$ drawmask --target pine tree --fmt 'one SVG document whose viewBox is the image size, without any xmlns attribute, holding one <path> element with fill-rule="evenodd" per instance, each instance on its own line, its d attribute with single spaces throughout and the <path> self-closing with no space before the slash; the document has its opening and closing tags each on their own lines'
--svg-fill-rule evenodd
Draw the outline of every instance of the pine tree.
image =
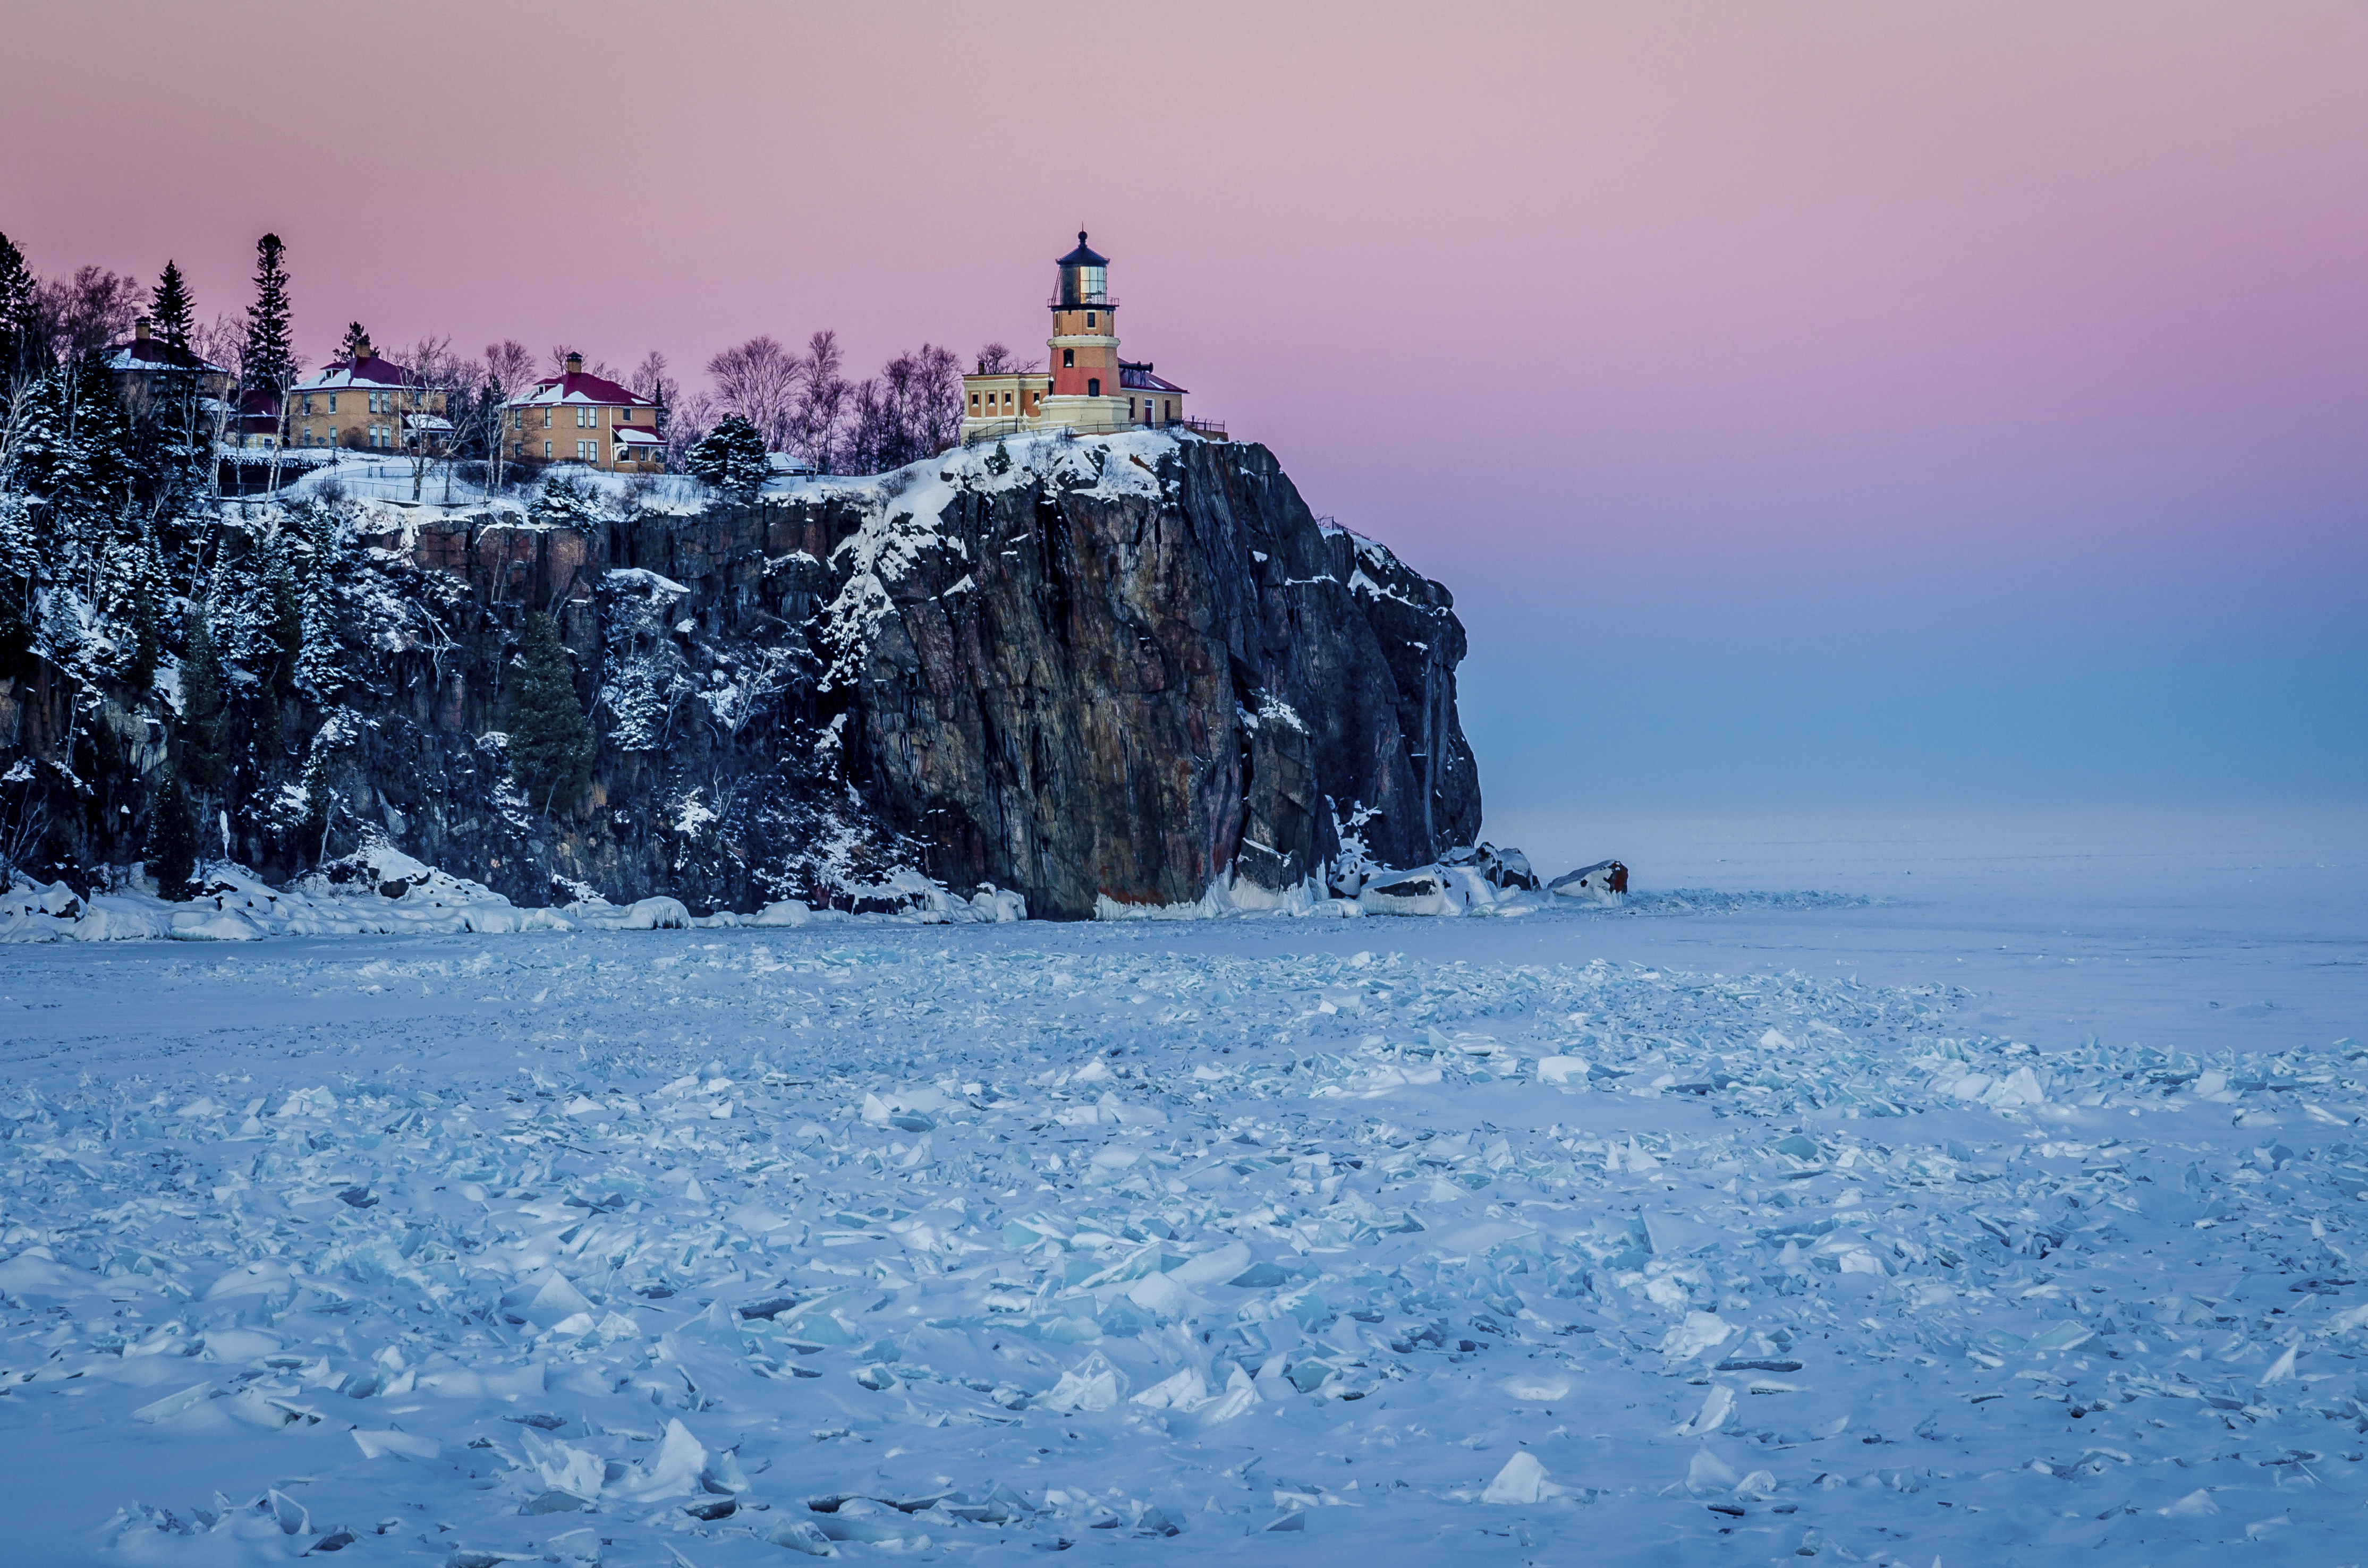
<svg viewBox="0 0 2368 1568">
<path fill-rule="evenodd" d="M 284 266 L 284 246 L 277 235 L 267 233 L 257 244 L 258 267 L 256 278 L 256 300 L 248 313 L 243 360 L 243 391 L 267 391 L 279 397 L 297 379 L 291 340 L 287 274 Z"/>
<path fill-rule="evenodd" d="M 191 607 L 184 656 L 179 674 L 182 702 L 179 721 L 180 759 L 176 779 L 185 777 L 203 792 L 219 790 L 228 773 L 225 737 L 225 677 L 222 663 L 203 607 Z"/>
<path fill-rule="evenodd" d="M 573 807 L 591 783 L 594 744 L 591 727 L 577 699 L 570 658 L 552 616 L 529 614 L 509 694 L 508 754 L 513 773 L 529 802 L 544 812 Z"/>
<path fill-rule="evenodd" d="M 324 511 L 316 514 L 307 529 L 313 546 L 311 567 L 302 579 L 301 646 L 295 660 L 294 685 L 324 707 L 343 691 L 347 683 L 343 663 L 337 585 L 340 574 L 335 515 Z"/>
<path fill-rule="evenodd" d="M 21 495 L 0 492 L 0 659 L 12 659 L 30 650 L 36 631 L 34 596 L 40 575 L 40 551 L 37 527 L 31 509 Z"/>
<path fill-rule="evenodd" d="M 174 261 L 168 260 L 152 296 L 152 323 L 154 335 L 175 349 L 188 351 L 193 324 L 193 306 L 182 275 Z"/>
<path fill-rule="evenodd" d="M 161 653 L 161 626 L 166 585 L 165 574 L 153 531 L 143 528 L 140 540 L 115 543 L 108 551 L 101 575 L 100 608 L 115 646 L 114 673 L 136 694 L 144 693 L 154 681 Z"/>
<path fill-rule="evenodd" d="M 21 377 L 35 374 L 39 369 L 33 329 L 35 281 L 18 248 L 4 234 L 0 234 L 0 390 Z"/>
<path fill-rule="evenodd" d="M 349 363 L 356 361 L 360 358 L 362 348 L 369 344 L 369 335 L 363 324 L 357 321 L 350 324 L 340 343 L 339 358 Z"/>
<path fill-rule="evenodd" d="M 755 494 L 769 472 L 765 441 L 749 421 L 736 415 L 726 416 L 689 449 L 685 462 L 689 473 L 727 494 L 744 497 Z"/>
<path fill-rule="evenodd" d="M 38 379 L 27 398 L 14 453 L 13 472 L 0 478 L 32 495 L 48 496 L 58 488 L 57 470 L 66 460 L 72 438 L 73 413 L 68 378 L 54 369 Z"/>
<path fill-rule="evenodd" d="M 91 509 L 112 517 L 123 515 L 133 499 L 137 472 L 133 451 L 133 434 L 115 378 L 101 352 L 87 353 L 76 360 L 73 388 L 73 437 L 81 449 Z"/>
<path fill-rule="evenodd" d="M 282 698 L 292 695 L 298 661 L 303 646 L 303 597 L 285 538 L 275 533 L 267 542 L 270 561 L 262 583 L 264 631 L 275 655 L 265 685 L 272 695 Z"/>
<path fill-rule="evenodd" d="M 160 896 L 174 903 L 187 901 L 191 895 L 191 882 L 196 871 L 196 827 L 189 799 L 178 775 L 172 773 L 151 808 L 147 831 L 147 869 L 157 883 Z"/>
<path fill-rule="evenodd" d="M 299 780 L 304 804 L 304 815 L 297 830 L 301 845 L 308 840 L 314 847 L 317 858 L 324 858 L 336 798 L 328 778 L 328 748 L 318 735 Z"/>
<path fill-rule="evenodd" d="M 529 518 L 539 526 L 590 528 L 599 522 L 599 512 L 588 496 L 557 475 L 549 475 L 529 509 Z"/>
</svg>

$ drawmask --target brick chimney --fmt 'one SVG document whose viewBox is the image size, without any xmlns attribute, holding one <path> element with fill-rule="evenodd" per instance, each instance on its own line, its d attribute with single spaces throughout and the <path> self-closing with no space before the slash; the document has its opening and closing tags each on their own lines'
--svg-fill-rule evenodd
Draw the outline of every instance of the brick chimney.
<svg viewBox="0 0 2368 1568">
<path fill-rule="evenodd" d="M 566 373 L 570 376 L 580 375 L 583 371 L 583 358 L 580 353 L 571 352 L 565 358 L 564 361 Z"/>
<path fill-rule="evenodd" d="M 142 315 L 134 322 L 134 336 L 136 341 L 146 341 L 152 337 L 152 321 L 149 316 Z"/>
<path fill-rule="evenodd" d="M 365 334 L 358 339 L 355 347 L 353 363 L 357 366 L 373 357 L 373 350 L 370 340 Z"/>
</svg>

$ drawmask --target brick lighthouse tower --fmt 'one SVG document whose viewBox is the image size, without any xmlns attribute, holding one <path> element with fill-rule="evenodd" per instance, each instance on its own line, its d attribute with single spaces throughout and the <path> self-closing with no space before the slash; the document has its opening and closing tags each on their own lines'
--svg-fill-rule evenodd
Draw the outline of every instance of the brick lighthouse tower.
<svg viewBox="0 0 2368 1568">
<path fill-rule="evenodd" d="M 1087 247 L 1086 231 L 1079 231 L 1077 247 L 1057 260 L 1058 283 L 1052 301 L 1053 335 L 1048 340 L 1052 382 L 1042 411 L 1046 423 L 1087 429 L 1119 427 L 1132 423 L 1121 389 L 1121 370 L 1114 320 L 1117 302 L 1107 291 L 1107 258 Z"/>
<path fill-rule="evenodd" d="M 963 379 L 965 415 L 961 435 L 964 441 L 1057 427 L 1098 434 L 1141 427 L 1164 428 L 1190 424 L 1202 434 L 1224 439 L 1223 428 L 1211 422 L 1187 422 L 1183 409 L 1187 389 L 1156 376 L 1153 364 L 1121 360 L 1114 318 L 1118 301 L 1107 291 L 1108 259 L 1091 249 L 1082 230 L 1076 248 L 1057 260 L 1057 284 L 1050 304 L 1053 316 L 1049 370 L 982 366 Z"/>
</svg>

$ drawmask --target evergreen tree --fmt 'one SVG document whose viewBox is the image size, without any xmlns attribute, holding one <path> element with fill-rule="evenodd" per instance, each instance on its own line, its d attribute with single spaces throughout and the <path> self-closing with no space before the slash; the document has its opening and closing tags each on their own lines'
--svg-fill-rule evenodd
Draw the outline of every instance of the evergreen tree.
<svg viewBox="0 0 2368 1568">
<path fill-rule="evenodd" d="M 551 616 L 529 614 L 509 694 L 508 754 L 513 773 L 529 803 L 543 811 L 572 808 L 591 784 L 594 742 L 591 727 L 577 699 L 569 653 Z"/>
<path fill-rule="evenodd" d="M 153 532 L 144 528 L 139 540 L 117 542 L 107 552 L 101 576 L 100 608 L 114 646 L 114 673 L 133 691 L 134 700 L 153 684 L 161 653 L 161 627 L 166 586 L 165 571 Z"/>
<path fill-rule="evenodd" d="M 586 528 L 599 523 L 599 511 L 590 498 L 574 485 L 556 475 L 548 476 L 529 509 L 530 519 L 540 526 Z"/>
<path fill-rule="evenodd" d="M 358 322 L 352 322 L 341 340 L 339 350 L 339 358 L 349 363 L 359 359 L 362 348 L 369 343 L 369 335 L 363 324 Z"/>
<path fill-rule="evenodd" d="M 193 328 L 193 306 L 183 278 L 175 262 L 169 258 L 152 296 L 152 324 L 154 335 L 175 349 L 188 350 L 190 335 Z"/>
<path fill-rule="evenodd" d="M 206 793 L 219 790 L 227 775 L 224 668 L 203 607 L 193 605 L 189 615 L 185 654 L 179 672 L 182 703 L 179 722 L 180 758 L 176 779 L 185 777 Z"/>
<path fill-rule="evenodd" d="M 336 799 L 328 779 L 329 747 L 317 733 L 300 779 L 305 813 L 297 830 L 301 846 L 309 843 L 319 858 L 326 858 L 327 839 Z"/>
<path fill-rule="evenodd" d="M 283 698 L 293 693 L 298 661 L 303 646 L 303 597 L 285 538 L 276 533 L 265 542 L 270 557 L 262 585 L 264 630 L 271 653 L 266 686 L 273 695 Z"/>
<path fill-rule="evenodd" d="M 0 234 L 0 390 L 20 379 L 37 373 L 46 352 L 37 355 L 34 338 L 35 281 L 18 248 L 4 234 Z"/>
<path fill-rule="evenodd" d="M 196 825 L 189 800 L 177 773 L 170 775 L 151 809 L 147 832 L 147 869 L 156 881 L 161 898 L 176 902 L 187 901 L 192 895 L 190 884 L 196 871 Z"/>
<path fill-rule="evenodd" d="M 685 462 L 689 473 L 727 494 L 743 497 L 755 494 L 769 472 L 766 443 L 750 422 L 737 415 L 727 415 L 689 449 Z"/>
<path fill-rule="evenodd" d="M 14 453 L 12 472 L 0 478 L 34 495 L 48 496 L 58 488 L 58 470 L 67 460 L 74 423 L 69 380 L 54 369 L 36 381 L 27 400 Z"/>
<path fill-rule="evenodd" d="M 244 391 L 267 391 L 279 397 L 296 381 L 283 244 L 277 235 L 267 233 L 257 244 L 258 267 L 256 278 L 256 300 L 247 315 L 247 331 L 242 359 Z"/>
<path fill-rule="evenodd" d="M 310 568 L 302 580 L 301 645 L 295 660 L 294 685 L 319 704 L 328 705 L 347 685 L 343 665 L 337 586 L 340 574 L 335 515 L 324 510 L 316 514 L 307 530 L 313 546 Z"/>
<path fill-rule="evenodd" d="M 72 392 L 72 437 L 80 449 L 90 509 L 111 518 L 124 515 L 133 499 L 137 474 L 131 422 L 121 402 L 117 381 L 101 352 L 93 351 L 76 360 Z"/>
<path fill-rule="evenodd" d="M 12 659 L 30 650 L 36 631 L 34 596 L 40 575 L 40 554 L 39 536 L 31 509 L 21 495 L 0 492 L 0 659 Z"/>
</svg>

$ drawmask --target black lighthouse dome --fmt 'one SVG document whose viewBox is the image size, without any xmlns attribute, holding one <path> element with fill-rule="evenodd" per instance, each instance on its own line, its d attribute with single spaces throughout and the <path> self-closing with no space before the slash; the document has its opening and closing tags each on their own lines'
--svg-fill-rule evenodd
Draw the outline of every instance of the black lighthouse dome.
<svg viewBox="0 0 2368 1568">
<path fill-rule="evenodd" d="M 1079 230 L 1077 247 L 1057 260 L 1059 285 L 1053 308 L 1096 305 L 1114 306 L 1116 301 L 1109 298 L 1107 288 L 1108 258 L 1092 250 L 1087 243 L 1087 231 Z"/>
</svg>

